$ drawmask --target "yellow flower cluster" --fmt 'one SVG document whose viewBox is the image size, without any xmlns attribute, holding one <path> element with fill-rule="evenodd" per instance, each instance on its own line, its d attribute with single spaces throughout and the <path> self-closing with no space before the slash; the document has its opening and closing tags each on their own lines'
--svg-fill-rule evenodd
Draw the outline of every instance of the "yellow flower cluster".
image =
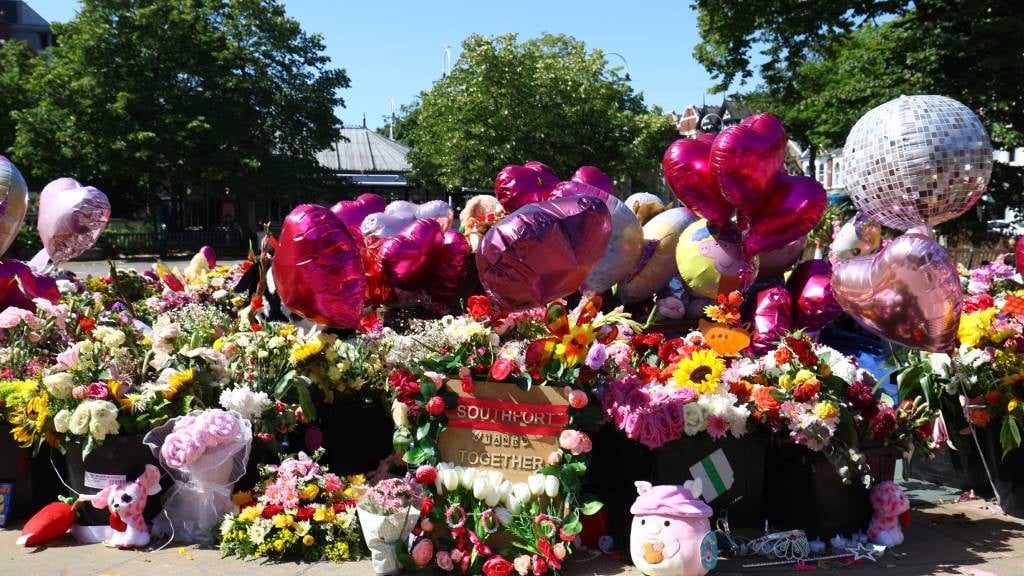
<svg viewBox="0 0 1024 576">
<path fill-rule="evenodd" d="M 325 553 L 328 559 L 334 562 L 340 562 L 348 560 L 351 557 L 350 550 L 348 543 L 344 541 L 337 541 L 326 548 Z"/>
<path fill-rule="evenodd" d="M 986 309 L 961 315 L 961 317 L 957 335 L 960 343 L 972 347 L 976 347 L 985 338 L 989 331 L 992 322 L 997 312 L 996 308 L 992 307 Z"/>
<path fill-rule="evenodd" d="M 290 360 L 293 365 L 297 365 L 310 358 L 322 352 L 326 343 L 320 336 L 310 341 L 298 345 L 293 348 L 290 354 Z"/>
<path fill-rule="evenodd" d="M 302 500 L 311 501 L 315 499 L 319 493 L 319 489 L 317 485 L 313 483 L 309 484 L 299 491 L 299 495 Z"/>
</svg>

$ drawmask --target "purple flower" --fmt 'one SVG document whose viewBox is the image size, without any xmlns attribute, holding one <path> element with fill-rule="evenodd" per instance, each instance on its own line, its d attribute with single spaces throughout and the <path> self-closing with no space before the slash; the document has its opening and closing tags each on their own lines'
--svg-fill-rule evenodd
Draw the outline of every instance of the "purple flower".
<svg viewBox="0 0 1024 576">
<path fill-rule="evenodd" d="M 597 370 L 603 366 L 608 357 L 605 345 L 599 342 L 595 342 L 590 348 L 590 349 L 585 360 L 585 365 L 592 370 Z"/>
</svg>

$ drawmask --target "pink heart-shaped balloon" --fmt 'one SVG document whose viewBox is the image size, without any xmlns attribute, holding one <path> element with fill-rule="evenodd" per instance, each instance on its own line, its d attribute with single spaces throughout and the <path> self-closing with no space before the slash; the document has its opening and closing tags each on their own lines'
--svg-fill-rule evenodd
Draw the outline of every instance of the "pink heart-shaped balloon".
<svg viewBox="0 0 1024 576">
<path fill-rule="evenodd" d="M 962 308 L 962 289 L 955 264 L 943 248 L 931 238 L 921 233 L 907 233 L 892 241 L 877 254 L 853 258 L 837 264 L 832 277 L 833 294 L 845 312 L 859 321 L 863 326 L 879 336 L 912 348 L 936 352 L 947 352 L 953 349 Z"/>
<path fill-rule="evenodd" d="M 436 302 L 444 302 L 450 299 L 456 292 L 460 284 L 468 271 L 469 259 L 472 254 L 472 248 L 464 235 L 454 230 L 449 230 L 444 233 L 442 249 L 437 260 L 434 270 L 435 279 L 430 284 L 430 292 L 432 299 Z"/>
<path fill-rule="evenodd" d="M 70 260 L 80 255 L 93 246 L 109 221 L 111 208 L 107 195 L 92 186 L 83 186 L 71 178 L 62 178 L 49 183 L 40 193 L 37 228 L 44 247 L 53 262 L 59 264 Z"/>
<path fill-rule="evenodd" d="M 1017 239 L 1015 251 L 1015 263 L 1017 272 L 1024 275 L 1024 237 L 1018 237 Z"/>
<path fill-rule="evenodd" d="M 28 205 L 28 187 L 23 177 L 14 164 L 4 157 L 0 155 L 0 255 L 3 255 L 16 238 L 25 217 Z"/>
<path fill-rule="evenodd" d="M 574 174 L 571 179 L 572 181 L 581 182 L 598 188 L 609 194 L 613 193 L 614 185 L 611 179 L 602 171 L 596 167 L 592 166 L 581 166 Z"/>
<path fill-rule="evenodd" d="M 762 353 L 766 351 L 793 327 L 793 303 L 789 292 L 784 287 L 774 286 L 761 291 L 757 295 L 753 322 L 754 328 L 754 334 L 752 340 L 756 351 Z"/>
<path fill-rule="evenodd" d="M 754 212 L 740 214 L 740 224 L 744 231 L 744 247 L 747 253 L 752 256 L 765 252 L 780 249 L 806 235 L 819 223 L 827 208 L 827 195 L 822 185 L 814 179 L 800 176 L 779 175 L 770 189 L 771 193 L 767 200 Z"/>
<path fill-rule="evenodd" d="M 551 301 L 568 295 L 578 290 L 606 249 L 612 230 L 610 213 L 604 202 L 592 196 L 572 196 L 533 203 L 523 207 L 492 226 L 481 242 L 475 259 L 481 282 L 496 304 L 503 310 L 512 311 L 544 305 Z"/>
<path fill-rule="evenodd" d="M 798 327 L 805 328 L 813 332 L 821 330 L 824 326 L 840 316 L 842 309 L 832 293 L 832 276 L 833 272 L 831 264 L 827 260 L 813 259 L 803 262 L 795 268 L 787 281 L 786 287 L 791 297 L 793 304 L 794 325 Z"/>
<path fill-rule="evenodd" d="M 756 114 L 745 119 L 739 124 L 725 129 L 715 139 L 711 147 L 710 160 L 711 171 L 717 180 L 722 196 L 742 213 L 751 214 L 773 194 L 772 182 L 783 166 L 788 143 L 783 124 L 776 118 L 768 114 Z"/>
<path fill-rule="evenodd" d="M 275 284 L 284 304 L 292 311 L 318 324 L 339 328 L 358 328 L 366 290 L 362 259 L 357 242 L 343 221 L 323 206 L 305 204 L 296 207 L 284 220 L 278 248 L 274 255 L 272 266 Z"/>
<path fill-rule="evenodd" d="M 396 235 L 382 240 L 377 249 L 377 253 L 385 277 L 392 286 L 407 290 L 416 290 L 425 289 L 435 279 L 433 276 L 438 254 L 442 252 L 445 239 L 444 234 L 439 223 L 433 220 L 417 220 Z"/>
<path fill-rule="evenodd" d="M 495 195 L 508 214 L 525 205 L 547 199 L 551 191 L 560 181 L 553 169 L 539 162 L 531 161 L 522 166 L 510 165 L 503 168 L 496 177 L 494 187 Z"/>
<path fill-rule="evenodd" d="M 708 138 L 701 139 L 679 139 L 669 146 L 664 155 L 662 165 L 666 181 L 675 194 L 684 205 L 692 211 L 712 223 L 721 226 L 731 218 L 734 208 L 722 195 L 711 171 L 710 160 L 712 144 Z"/>
<path fill-rule="evenodd" d="M 369 215 L 375 213 L 383 212 L 387 205 L 387 201 L 379 195 L 366 193 L 359 196 L 354 200 L 346 200 L 340 201 L 330 208 L 331 211 L 351 229 L 359 231 L 364 218 Z"/>
</svg>

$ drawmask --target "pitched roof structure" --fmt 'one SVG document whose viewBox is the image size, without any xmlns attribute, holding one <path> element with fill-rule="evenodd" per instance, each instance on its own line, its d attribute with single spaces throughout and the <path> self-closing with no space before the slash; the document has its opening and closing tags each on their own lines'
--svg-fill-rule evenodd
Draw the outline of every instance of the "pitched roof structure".
<svg viewBox="0 0 1024 576">
<path fill-rule="evenodd" d="M 411 166 L 406 159 L 409 148 L 393 140 L 387 138 L 367 128 L 359 127 L 357 128 L 342 128 L 341 133 L 342 137 L 329 148 L 317 154 L 318 162 L 326 168 L 343 174 L 403 174 L 411 171 Z"/>
</svg>

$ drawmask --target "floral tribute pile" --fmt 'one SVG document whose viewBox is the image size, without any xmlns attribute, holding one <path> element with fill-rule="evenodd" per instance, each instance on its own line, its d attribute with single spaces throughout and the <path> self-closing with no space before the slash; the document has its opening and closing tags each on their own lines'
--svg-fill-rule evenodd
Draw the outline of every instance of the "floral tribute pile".
<svg viewBox="0 0 1024 576">
<path fill-rule="evenodd" d="M 310 456 L 300 452 L 297 456 L 286 459 L 278 466 L 268 466 L 263 469 L 264 479 L 255 497 L 247 492 L 237 493 L 234 499 L 241 509 L 238 513 L 226 516 L 220 526 L 220 550 L 224 556 L 234 555 L 244 558 L 266 557 L 275 560 L 292 560 L 315 561 L 324 558 L 336 562 L 361 558 L 364 550 L 355 509 L 357 502 L 366 488 L 366 479 L 361 475 L 342 477 L 329 472 L 326 467 L 318 463 L 321 451 Z"/>
</svg>

